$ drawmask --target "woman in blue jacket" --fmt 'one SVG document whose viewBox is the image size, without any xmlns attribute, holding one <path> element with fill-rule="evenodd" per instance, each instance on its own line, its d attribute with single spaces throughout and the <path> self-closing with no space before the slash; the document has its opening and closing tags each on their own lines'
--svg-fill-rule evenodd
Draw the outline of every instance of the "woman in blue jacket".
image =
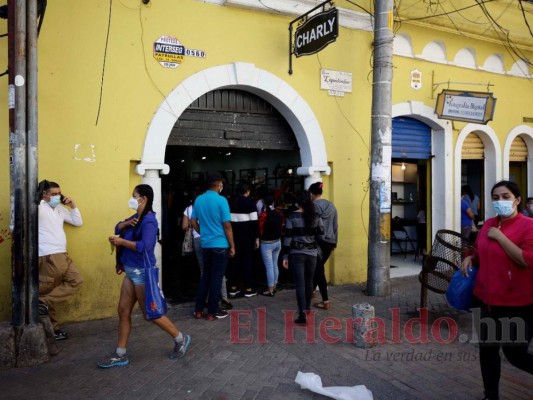
<svg viewBox="0 0 533 400">
<path fill-rule="evenodd" d="M 146 320 L 145 303 L 145 268 L 155 265 L 156 261 L 154 251 L 158 235 L 158 223 L 152 208 L 154 195 L 151 186 L 142 183 L 135 188 L 128 204 L 136 213 L 127 219 L 118 223 L 115 228 L 115 233 L 121 237 L 113 236 L 109 238 L 110 243 L 117 246 L 117 251 L 121 251 L 120 262 L 123 267 L 116 270 L 118 274 L 126 273 L 121 288 L 118 310 L 119 319 L 118 336 L 118 342 L 116 350 L 109 356 L 102 358 L 97 365 L 102 368 L 110 368 L 116 366 L 123 366 L 130 363 L 126 353 L 128 341 L 132 325 L 131 316 L 134 305 L 138 303 Z M 166 315 L 165 315 L 156 319 L 149 320 L 169 334 L 174 340 L 174 347 L 169 358 L 180 358 L 184 356 L 190 343 L 190 335 L 183 335 Z"/>
</svg>

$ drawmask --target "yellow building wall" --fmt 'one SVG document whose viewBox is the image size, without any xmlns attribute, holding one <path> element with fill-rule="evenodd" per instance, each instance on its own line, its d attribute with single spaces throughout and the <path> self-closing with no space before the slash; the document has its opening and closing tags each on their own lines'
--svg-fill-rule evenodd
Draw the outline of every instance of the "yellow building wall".
<svg viewBox="0 0 533 400">
<path fill-rule="evenodd" d="M 74 198 L 82 214 L 84 225 L 78 228 L 66 227 L 69 252 L 86 281 L 74 298 L 58 306 L 58 316 L 65 321 L 101 318 L 115 314 L 121 280 L 114 272 L 115 261 L 107 240 L 117 222 L 132 213 L 126 206 L 132 189 L 141 179 L 129 166 L 140 160 L 147 129 L 156 110 L 173 89 L 189 76 L 210 67 L 237 62 L 249 62 L 285 80 L 307 101 L 321 125 L 333 174 L 328 180 L 335 183 L 329 197 L 338 207 L 341 223 L 339 235 L 341 239 L 335 257 L 335 284 L 366 280 L 366 242 L 362 241 L 368 221 L 366 189 L 367 185 L 371 86 L 369 79 L 372 33 L 341 29 L 337 41 L 316 55 L 293 59 L 294 75 L 288 75 L 288 26 L 292 18 L 212 5 L 190 0 L 152 2 L 150 6 L 141 5 L 140 1 L 124 0 L 113 4 L 103 83 L 102 74 L 110 2 L 102 0 L 73 3 L 59 0 L 48 5 L 39 41 L 39 178 L 57 181 L 65 194 Z M 185 47 L 206 51 L 206 59 L 185 57 L 183 64 L 176 69 L 162 68 L 152 56 L 152 45 L 162 35 L 176 36 Z M 333 98 L 320 89 L 320 68 L 353 72 L 353 92 L 342 98 Z M 11 319 L 10 251 L 6 243 L 0 244 L 0 319 Z M 9 222 L 9 168 L 0 170 L 0 178 L 6 190 L 1 193 L 0 231 L 7 229 Z M 1 122 L 4 127 L 0 151 L 2 161 L 6 167 L 9 151 L 7 140 L 7 112 L 1 111 Z M 7 95 L 0 97 L 0 109 L 7 110 Z M 0 53 L 7 54 L 6 43 L 2 41 Z"/>
<path fill-rule="evenodd" d="M 326 188 L 325 197 L 333 201 L 339 212 L 339 244 L 329 264 L 332 283 L 341 284 L 366 281 L 367 271 L 368 189 L 372 80 L 371 61 L 373 33 L 340 28 L 338 40 L 316 55 L 293 59 L 293 75 L 288 74 L 288 25 L 294 18 L 202 3 L 194 0 L 158 1 L 144 7 L 139 0 L 124 0 L 113 3 L 104 73 L 103 68 L 109 17 L 109 2 L 105 0 L 78 2 L 56 0 L 48 5 L 39 41 L 39 177 L 57 181 L 65 194 L 75 198 L 85 223 L 79 228 L 66 227 L 69 253 L 86 280 L 78 295 L 58 307 L 60 318 L 65 321 L 94 319 L 114 315 L 122 279 L 114 271 L 115 260 L 107 240 L 117 222 L 131 214 L 127 202 L 135 185 L 141 182 L 141 177 L 135 174 L 134 167 L 141 157 L 147 130 L 155 112 L 171 91 L 191 75 L 210 67 L 238 62 L 252 63 L 287 82 L 306 100 L 319 122 L 323 133 L 332 176 L 324 177 Z M 415 100 L 433 108 L 439 88 L 433 94 L 430 75 L 435 74 L 435 81 L 490 82 L 496 85 L 491 89 L 498 101 L 492 126 L 503 142 L 508 131 L 520 122 L 525 110 L 508 101 L 521 92 L 520 104 L 532 104 L 533 91 L 523 91 L 531 84 L 526 80 L 404 57 L 394 57 L 393 104 Z M 499 47 L 449 34 L 404 24 L 401 28 L 411 35 L 417 55 L 430 40 L 443 40 L 449 47 L 448 59 L 452 60 L 456 50 L 469 44 L 477 50 L 478 64 Z M 0 191 L 0 238 L 9 233 L 9 161 L 7 89 L 0 96 L 0 122 L 4 128 L 0 134 L 0 182 L 6 190 Z M 186 57 L 177 69 L 162 68 L 153 57 L 152 45 L 162 35 L 176 36 L 185 47 L 206 51 L 207 58 Z M 10 241 L 7 237 L 0 245 L 0 319 L 11 319 L 11 264 Z M 353 93 L 334 98 L 320 88 L 320 68 L 351 72 L 353 79 Z M 423 88 L 417 92 L 410 87 L 410 71 L 415 68 L 423 71 Z M 0 65 L 7 65 L 7 42 L 0 43 Z M 454 141 L 462 124 L 455 123 Z M 7 31 L 6 23 L 1 21 L 2 30 Z"/>
</svg>

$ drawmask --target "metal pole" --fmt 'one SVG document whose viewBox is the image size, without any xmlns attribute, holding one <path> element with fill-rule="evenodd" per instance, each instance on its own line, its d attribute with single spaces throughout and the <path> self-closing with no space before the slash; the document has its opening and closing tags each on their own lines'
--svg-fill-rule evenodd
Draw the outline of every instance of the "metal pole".
<svg viewBox="0 0 533 400">
<path fill-rule="evenodd" d="M 393 43 L 392 20 L 392 12 L 393 0 L 375 0 L 374 31 L 373 89 L 371 125 L 371 165 L 368 258 L 368 268 L 367 291 L 370 296 L 387 296 L 391 293 L 390 276 L 390 233 L 391 211 L 391 169 L 392 137 L 391 120 L 392 108 L 391 90 L 392 84 L 392 49 Z"/>
<path fill-rule="evenodd" d="M 38 308 L 39 284 L 38 255 L 38 218 L 37 197 L 38 175 L 38 124 L 37 79 L 38 74 L 37 61 L 37 0 L 28 0 L 27 17 L 27 135 L 27 179 L 28 239 L 28 257 L 27 261 L 29 322 L 34 323 L 39 322 Z"/>
</svg>

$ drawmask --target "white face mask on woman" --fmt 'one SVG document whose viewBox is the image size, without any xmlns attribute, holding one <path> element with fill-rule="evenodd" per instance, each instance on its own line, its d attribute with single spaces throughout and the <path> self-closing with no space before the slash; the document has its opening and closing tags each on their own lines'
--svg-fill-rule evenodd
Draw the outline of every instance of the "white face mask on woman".
<svg viewBox="0 0 533 400">
<path fill-rule="evenodd" d="M 135 197 L 131 197 L 128 202 L 128 207 L 134 210 L 137 210 L 139 205 L 139 204 L 136 198 Z"/>
<path fill-rule="evenodd" d="M 514 201 L 510 200 L 502 200 L 500 201 L 493 201 L 493 205 L 494 209 L 499 216 L 502 217 L 508 217 L 512 215 L 515 210 L 515 208 L 513 205 Z"/>
</svg>

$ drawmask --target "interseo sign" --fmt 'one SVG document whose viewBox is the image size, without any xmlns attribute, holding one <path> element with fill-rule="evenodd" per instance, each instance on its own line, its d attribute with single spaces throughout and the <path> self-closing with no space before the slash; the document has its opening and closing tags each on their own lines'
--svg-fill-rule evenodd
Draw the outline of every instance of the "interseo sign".
<svg viewBox="0 0 533 400">
<path fill-rule="evenodd" d="M 296 29 L 294 39 L 294 53 L 296 57 L 314 54 L 326 47 L 329 44 L 335 41 L 338 35 L 338 12 L 336 8 L 332 8 L 312 16 Z"/>
</svg>

